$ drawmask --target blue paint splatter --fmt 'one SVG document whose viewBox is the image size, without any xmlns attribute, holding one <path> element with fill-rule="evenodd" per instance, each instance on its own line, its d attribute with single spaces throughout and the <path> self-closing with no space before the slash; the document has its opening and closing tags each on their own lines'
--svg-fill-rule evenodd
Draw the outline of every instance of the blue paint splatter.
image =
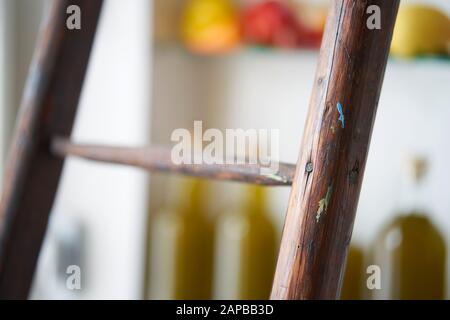
<svg viewBox="0 0 450 320">
<path fill-rule="evenodd" d="M 337 105 L 337 109 L 339 113 L 339 117 L 338 119 L 341 123 L 342 124 L 342 128 L 345 128 L 345 117 L 344 119 L 343 109 L 341 103 L 338 102 Z"/>
</svg>

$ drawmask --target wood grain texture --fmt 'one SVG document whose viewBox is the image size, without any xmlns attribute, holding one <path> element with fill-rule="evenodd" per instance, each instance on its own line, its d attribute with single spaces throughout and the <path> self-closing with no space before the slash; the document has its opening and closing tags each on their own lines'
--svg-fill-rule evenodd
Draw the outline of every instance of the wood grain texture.
<svg viewBox="0 0 450 320">
<path fill-rule="evenodd" d="M 17 121 L 5 172 L 0 210 L 0 298 L 13 299 L 22 299 L 27 298 L 39 253 L 46 229 L 49 215 L 56 192 L 64 160 L 49 153 L 50 136 L 57 134 L 70 136 L 100 12 L 103 0 L 54 0 L 43 23 L 36 51 L 32 61 Z M 70 30 L 66 27 L 67 7 L 74 4 L 79 5 L 82 13 L 82 30 Z"/>
<path fill-rule="evenodd" d="M 290 198 L 273 286 L 271 299 L 335 299 L 339 296 L 348 247 L 351 239 L 353 225 L 374 121 L 385 71 L 399 0 L 333 0 L 324 36 L 299 159 Z M 381 30 L 370 30 L 365 26 L 369 15 L 366 11 L 371 4 L 381 7 Z M 313 167 L 312 173 L 305 170 L 307 164 Z M 342 107 L 342 118 L 339 111 L 338 104 Z"/>
<path fill-rule="evenodd" d="M 162 172 L 225 181 L 233 181 L 270 186 L 291 186 L 294 175 L 296 166 L 293 164 L 279 163 L 278 172 L 274 173 L 262 170 L 270 168 L 257 164 L 220 164 L 176 164 L 172 162 L 171 155 L 171 148 L 165 147 L 123 147 L 79 144 L 73 143 L 66 139 L 62 138 L 54 138 L 52 145 L 52 150 L 55 154 L 63 157 L 68 156 L 73 156 L 95 161 L 133 166 L 141 168 L 151 172 Z"/>
</svg>

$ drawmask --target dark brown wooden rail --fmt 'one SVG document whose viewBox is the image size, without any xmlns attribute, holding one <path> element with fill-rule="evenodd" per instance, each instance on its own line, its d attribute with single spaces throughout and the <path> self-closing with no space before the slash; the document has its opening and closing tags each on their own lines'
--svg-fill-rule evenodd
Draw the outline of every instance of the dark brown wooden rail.
<svg viewBox="0 0 450 320">
<path fill-rule="evenodd" d="M 138 167 L 153 172 L 165 172 L 218 180 L 243 182 L 248 183 L 271 186 L 288 186 L 292 184 L 292 180 L 295 172 L 295 165 L 283 163 L 279 163 L 278 172 L 270 172 L 264 173 L 264 169 L 270 169 L 259 164 L 245 164 L 241 165 L 237 164 L 174 164 L 171 159 L 171 149 L 166 147 L 124 147 L 91 145 L 71 143 L 68 139 L 60 138 L 54 138 L 52 145 L 52 150 L 55 154 L 63 157 L 68 156 L 80 157 L 89 160 L 133 166 Z"/>
<path fill-rule="evenodd" d="M 383 80 L 394 25 L 400 0 L 333 0 L 323 42 L 299 159 L 290 197 L 271 298 L 276 299 L 335 299 L 339 297 L 343 273 L 364 171 L 371 134 Z M 381 17 L 381 29 L 370 30 L 367 26 L 367 8 L 372 5 L 379 6 Z M 304 170 L 307 166 L 313 170 Z"/>
<path fill-rule="evenodd" d="M 6 166 L 0 210 L 0 298 L 13 299 L 27 298 L 39 253 L 46 229 L 48 219 L 56 192 L 64 160 L 51 154 L 49 148 L 51 136 L 58 135 L 70 136 L 75 115 L 103 0 L 59 0 L 53 2 L 43 24 L 37 48 L 30 69 Z M 82 13 L 82 30 L 70 30 L 66 27 L 67 9 L 72 4 L 79 5 Z"/>
</svg>

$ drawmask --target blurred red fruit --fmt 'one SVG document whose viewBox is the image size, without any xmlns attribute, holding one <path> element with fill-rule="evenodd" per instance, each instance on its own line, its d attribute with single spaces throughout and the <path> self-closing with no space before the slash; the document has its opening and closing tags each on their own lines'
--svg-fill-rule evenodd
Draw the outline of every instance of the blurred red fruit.
<svg viewBox="0 0 450 320">
<path fill-rule="evenodd" d="M 264 1 L 248 7 L 244 10 L 242 20 L 243 35 L 245 40 L 252 44 L 271 46 L 287 47 L 289 48 L 298 46 L 299 42 L 298 25 L 295 17 L 288 7 L 281 2 L 272 0 L 270 1 Z"/>
<path fill-rule="evenodd" d="M 321 42 L 322 42 L 323 30 L 314 30 L 300 24 L 298 27 L 298 33 L 299 41 L 302 47 L 315 48 L 320 48 Z"/>
<path fill-rule="evenodd" d="M 322 36 L 322 32 L 313 30 L 305 26 L 298 21 L 295 15 L 289 6 L 281 1 L 272 0 L 268 0 L 249 6 L 244 10 L 242 18 L 242 30 L 244 39 L 247 43 L 265 46 L 272 46 L 286 48 L 309 47 L 316 48 L 320 46 Z"/>
</svg>

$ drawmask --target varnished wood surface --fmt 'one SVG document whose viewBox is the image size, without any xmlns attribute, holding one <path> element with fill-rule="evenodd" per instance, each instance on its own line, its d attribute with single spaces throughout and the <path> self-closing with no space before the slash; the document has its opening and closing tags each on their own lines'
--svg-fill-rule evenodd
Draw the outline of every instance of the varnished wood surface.
<svg viewBox="0 0 450 320">
<path fill-rule="evenodd" d="M 5 170 L 0 208 L 0 298 L 13 299 L 27 298 L 34 272 L 63 165 L 63 159 L 53 156 L 49 151 L 50 137 L 54 135 L 70 136 L 100 12 L 103 0 L 53 0 L 42 26 L 40 36 L 30 69 Z M 70 30 L 66 27 L 67 7 L 74 4 L 81 8 L 82 18 L 82 30 Z"/>
<path fill-rule="evenodd" d="M 273 286 L 271 299 L 335 299 L 339 296 L 348 247 L 351 239 L 352 231 L 367 155 L 385 70 L 394 25 L 400 0 L 333 0 L 323 41 L 298 164 L 292 187 Z M 370 30 L 365 26 L 369 15 L 366 8 L 371 5 L 377 5 L 381 10 L 381 30 Z M 310 172 L 305 169 L 307 165 L 314 169 Z"/>
</svg>

